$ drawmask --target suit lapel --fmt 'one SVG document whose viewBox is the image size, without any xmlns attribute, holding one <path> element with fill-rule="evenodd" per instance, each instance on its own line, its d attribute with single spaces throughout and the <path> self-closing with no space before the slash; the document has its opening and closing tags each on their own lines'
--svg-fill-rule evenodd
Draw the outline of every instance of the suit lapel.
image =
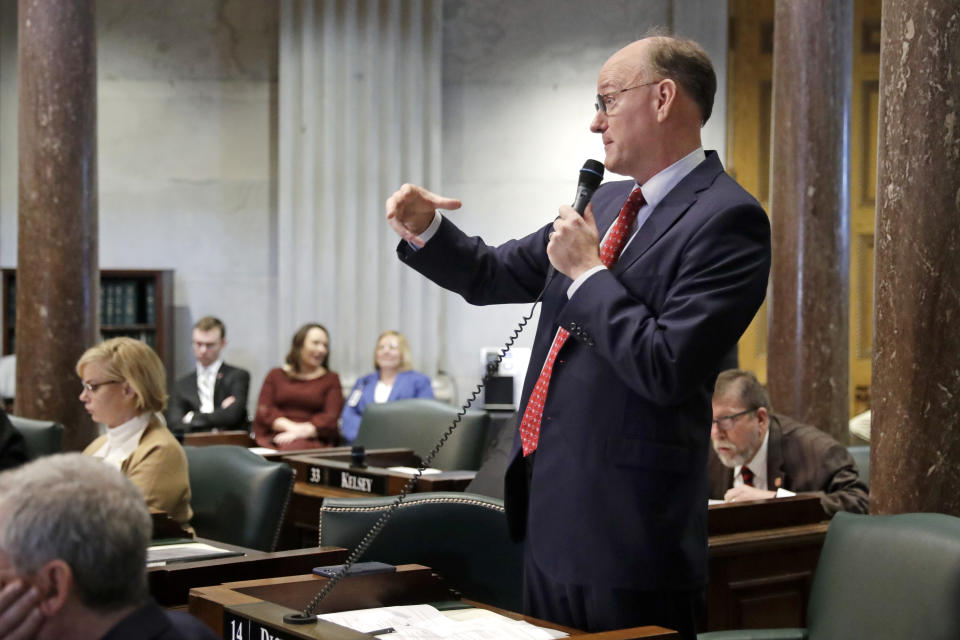
<svg viewBox="0 0 960 640">
<path fill-rule="evenodd" d="M 704 161 L 674 187 L 652 212 L 617 261 L 612 271 L 615 276 L 621 274 L 646 252 L 663 234 L 667 232 L 698 199 L 700 194 L 712 184 L 723 168 L 712 151 Z"/>
<path fill-rule="evenodd" d="M 774 415 L 770 414 L 767 460 L 767 478 L 768 490 L 774 491 L 780 488 L 786 488 L 784 477 L 782 447 L 782 429 L 778 419 Z"/>
<path fill-rule="evenodd" d="M 227 369 L 227 365 L 223 362 L 218 370 L 214 381 L 213 398 L 214 408 L 218 407 L 220 403 L 220 400 L 219 396 L 223 388 L 222 382 L 228 372 Z"/>
<path fill-rule="evenodd" d="M 198 375 L 195 367 L 188 380 L 189 388 L 186 392 L 186 397 L 190 398 L 196 408 L 195 410 L 199 410 L 200 402 L 198 386 Z"/>
</svg>

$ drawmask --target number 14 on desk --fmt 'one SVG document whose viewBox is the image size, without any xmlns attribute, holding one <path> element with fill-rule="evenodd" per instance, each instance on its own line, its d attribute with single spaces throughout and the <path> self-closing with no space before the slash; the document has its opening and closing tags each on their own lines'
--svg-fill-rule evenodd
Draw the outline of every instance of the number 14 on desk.
<svg viewBox="0 0 960 640">
<path fill-rule="evenodd" d="M 226 614 L 226 621 L 229 623 L 230 635 L 231 640 L 296 640 L 291 636 L 286 635 L 281 632 L 246 618 L 234 616 L 230 614 Z"/>
</svg>

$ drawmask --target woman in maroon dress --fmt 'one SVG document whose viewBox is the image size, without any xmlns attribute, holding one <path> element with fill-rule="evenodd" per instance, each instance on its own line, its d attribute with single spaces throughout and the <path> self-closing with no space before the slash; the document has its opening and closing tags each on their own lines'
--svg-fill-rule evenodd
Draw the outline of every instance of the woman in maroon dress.
<svg viewBox="0 0 960 640">
<path fill-rule="evenodd" d="M 338 375 L 328 369 L 329 337 L 325 327 L 316 323 L 310 323 L 301 327 L 293 337 L 284 367 L 271 370 L 265 378 L 260 394 L 253 426 L 254 436 L 260 446 L 283 450 L 302 449 L 333 446 L 338 442 L 338 420 L 343 404 L 342 389 Z"/>
</svg>

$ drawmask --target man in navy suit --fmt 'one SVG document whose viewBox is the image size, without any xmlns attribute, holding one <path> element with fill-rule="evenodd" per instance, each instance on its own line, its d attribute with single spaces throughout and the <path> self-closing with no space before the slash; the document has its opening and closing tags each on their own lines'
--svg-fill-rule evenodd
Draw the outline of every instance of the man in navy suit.
<svg viewBox="0 0 960 640">
<path fill-rule="evenodd" d="M 207 316 L 197 321 L 193 328 L 192 345 L 196 361 L 195 370 L 177 380 L 170 398 L 168 414 L 170 429 L 176 431 L 201 431 L 239 429 L 248 431 L 247 402 L 250 377 L 248 371 L 224 363 L 220 353 L 226 345 L 225 327 L 222 321 L 212 316 Z"/>
<path fill-rule="evenodd" d="M 606 168 L 635 179 L 601 185 L 581 218 L 571 206 L 561 206 L 556 221 L 529 235 L 494 248 L 467 236 L 435 209 L 456 209 L 462 203 L 407 184 L 386 201 L 387 219 L 402 239 L 397 252 L 408 265 L 474 304 L 533 302 L 543 289 L 540 319 L 521 402 L 523 413 L 505 478 L 505 501 L 512 534 L 525 540 L 524 588 L 526 613 L 589 631 L 653 624 L 678 629 L 684 638 L 693 638 L 707 580 L 707 456 L 710 446 L 711 392 L 722 359 L 734 346 L 764 299 L 770 264 L 770 224 L 760 205 L 725 173 L 716 153 L 702 150 L 699 130 L 710 114 L 717 81 L 708 57 L 696 42 L 658 35 L 632 43 L 609 57 L 598 76 L 597 113 L 589 127 L 603 138 Z"/>
</svg>

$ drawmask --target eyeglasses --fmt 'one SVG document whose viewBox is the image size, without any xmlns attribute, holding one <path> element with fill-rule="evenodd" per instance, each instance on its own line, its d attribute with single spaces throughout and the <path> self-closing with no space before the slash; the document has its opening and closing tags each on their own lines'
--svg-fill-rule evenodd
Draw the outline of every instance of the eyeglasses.
<svg viewBox="0 0 960 640">
<path fill-rule="evenodd" d="M 84 390 L 90 393 L 95 393 L 101 387 L 107 385 L 120 383 L 123 381 L 117 380 L 107 380 L 109 381 L 97 382 L 89 382 L 83 381 L 81 382 L 83 390 Z"/>
<path fill-rule="evenodd" d="M 711 425 L 715 424 L 722 430 L 726 431 L 732 429 L 734 425 L 734 421 L 738 418 L 747 414 L 757 411 L 757 408 L 752 408 L 733 414 L 719 417 L 713 420 Z"/>
<path fill-rule="evenodd" d="M 658 83 L 662 80 L 654 80 L 649 82 L 648 82 L 605 94 L 597 94 L 596 98 L 595 107 L 596 111 L 602 112 L 606 115 L 608 111 L 616 102 L 615 96 L 634 89 Z"/>
</svg>

